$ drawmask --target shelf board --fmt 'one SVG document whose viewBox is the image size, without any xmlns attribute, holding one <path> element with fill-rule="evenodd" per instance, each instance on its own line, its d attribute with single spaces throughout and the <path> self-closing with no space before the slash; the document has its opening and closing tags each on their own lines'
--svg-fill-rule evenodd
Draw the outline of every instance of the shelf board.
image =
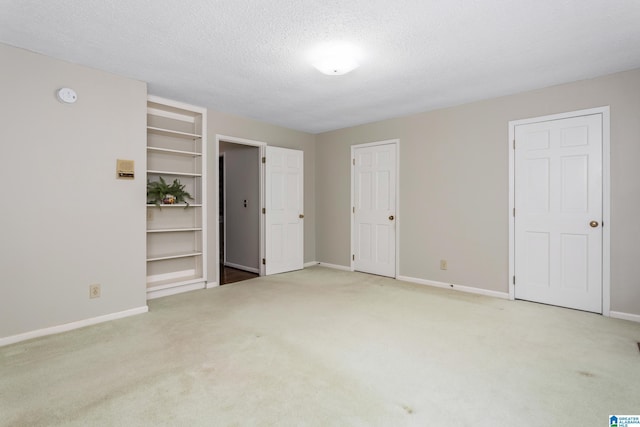
<svg viewBox="0 0 640 427">
<path fill-rule="evenodd" d="M 163 148 L 148 146 L 146 151 L 162 153 L 179 156 L 194 157 L 198 157 L 202 156 L 202 153 L 196 152 L 187 151 Z"/>
<path fill-rule="evenodd" d="M 187 207 L 187 205 L 183 203 L 181 204 L 160 204 L 162 205 L 149 204 L 145 205 L 148 207 L 155 208 L 165 208 L 163 207 L 171 208 L 175 208 L 179 207 L 184 208 L 198 207 L 202 207 L 202 204 L 194 204 L 190 203 Z"/>
<path fill-rule="evenodd" d="M 167 136 L 180 138 L 193 140 L 196 139 L 201 139 L 202 135 L 184 132 L 177 131 L 169 129 L 165 129 L 156 127 L 148 126 L 147 131 L 148 133 L 153 134 Z"/>
<path fill-rule="evenodd" d="M 196 283 L 204 282 L 205 280 L 201 275 L 195 275 L 191 276 L 182 277 L 174 279 L 159 281 L 147 282 L 147 291 L 156 291 L 176 287 L 188 285 Z"/>
<path fill-rule="evenodd" d="M 174 228 L 172 229 L 153 229 L 147 230 L 147 233 L 161 233 L 180 232 L 187 232 L 202 231 L 202 228 Z"/>
<path fill-rule="evenodd" d="M 202 174 L 198 173 L 179 172 L 173 171 L 165 171 L 151 170 L 147 170 L 147 174 L 167 175 L 178 176 L 198 177 L 202 177 Z"/>
<path fill-rule="evenodd" d="M 151 262 L 158 261 L 175 259 L 192 257 L 201 256 L 203 252 L 195 252 L 194 250 L 194 252 L 170 254 L 148 258 L 146 262 Z"/>
</svg>

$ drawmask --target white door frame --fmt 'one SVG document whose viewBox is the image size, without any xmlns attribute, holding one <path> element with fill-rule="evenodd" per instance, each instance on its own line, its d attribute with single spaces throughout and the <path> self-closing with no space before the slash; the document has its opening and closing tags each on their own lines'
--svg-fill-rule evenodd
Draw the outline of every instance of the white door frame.
<svg viewBox="0 0 640 427">
<path fill-rule="evenodd" d="M 399 234 L 401 217 L 400 212 L 400 139 L 392 139 L 381 141 L 352 145 L 350 153 L 351 173 L 351 205 L 350 214 L 351 236 L 351 243 L 350 254 L 352 254 L 350 258 L 350 270 L 355 272 L 353 255 L 355 252 L 355 217 L 353 211 L 355 204 L 355 171 L 354 162 L 356 149 L 383 145 L 394 144 L 396 148 L 396 180 L 395 223 L 395 273 L 394 278 L 399 278 L 400 232 Z"/>
<path fill-rule="evenodd" d="M 219 177 L 219 166 L 217 160 L 220 154 L 220 141 L 250 146 L 254 146 L 259 148 L 259 159 L 257 167 L 259 168 L 259 191 L 260 207 L 265 207 L 264 180 L 264 165 L 261 160 L 265 155 L 266 142 L 258 141 L 235 137 L 216 134 L 214 149 L 214 157 L 216 160 L 214 167 L 214 176 Z M 215 186 L 214 192 L 215 214 L 215 229 L 214 233 L 216 244 L 214 247 L 214 256 L 217 264 L 219 264 L 220 253 L 219 248 L 219 223 L 220 219 L 219 214 L 219 186 Z M 259 257 L 261 261 L 265 256 L 265 220 L 264 215 L 260 214 L 259 229 Z M 265 275 L 265 266 L 259 261 L 260 276 Z M 221 284 L 220 276 L 221 272 L 218 271 L 217 281 L 216 286 Z"/>
<path fill-rule="evenodd" d="M 597 114 L 602 114 L 602 187 L 603 207 L 602 229 L 603 233 L 602 246 L 602 314 L 610 317 L 610 236 L 611 232 L 610 209 L 610 110 L 609 106 L 594 108 L 519 120 L 509 121 L 509 137 L 508 141 L 509 157 L 509 209 L 508 213 L 509 223 L 509 273 L 508 277 L 509 295 L 510 300 L 515 300 L 515 287 L 513 280 L 515 273 L 515 220 L 513 214 L 515 206 L 515 152 L 514 148 L 515 126 L 520 125 Z"/>
<path fill-rule="evenodd" d="M 227 171 L 226 166 L 226 162 L 225 153 L 223 152 L 218 154 L 218 180 L 220 175 L 219 171 L 220 159 L 222 160 L 223 166 L 223 216 L 224 222 L 223 230 L 224 236 L 223 240 L 224 244 L 223 251 L 224 255 L 223 264 L 226 264 L 226 258 L 227 252 L 226 248 L 227 242 L 226 237 L 227 201 L 226 203 L 227 190 L 226 185 L 227 187 L 226 175 Z M 219 220 L 220 222 L 219 214 L 220 210 L 218 205 L 217 213 L 218 217 L 217 225 L 218 223 L 218 232 L 219 234 Z M 219 251 L 219 244 L 220 236 L 218 235 L 218 244 L 217 246 Z M 217 199 L 219 204 L 220 199 L 219 194 Z M 220 186 L 218 184 L 218 192 Z M 217 259 L 220 258 L 219 254 Z M 219 144 L 218 147 L 219 150 Z"/>
</svg>

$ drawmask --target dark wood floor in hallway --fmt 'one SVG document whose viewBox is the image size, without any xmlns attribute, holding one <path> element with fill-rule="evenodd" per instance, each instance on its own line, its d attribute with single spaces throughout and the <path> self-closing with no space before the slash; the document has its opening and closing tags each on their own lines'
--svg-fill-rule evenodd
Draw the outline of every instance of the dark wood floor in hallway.
<svg viewBox="0 0 640 427">
<path fill-rule="evenodd" d="M 222 272 L 221 277 L 221 285 L 242 281 L 257 277 L 260 275 L 251 272 L 220 265 L 220 271 Z"/>
</svg>

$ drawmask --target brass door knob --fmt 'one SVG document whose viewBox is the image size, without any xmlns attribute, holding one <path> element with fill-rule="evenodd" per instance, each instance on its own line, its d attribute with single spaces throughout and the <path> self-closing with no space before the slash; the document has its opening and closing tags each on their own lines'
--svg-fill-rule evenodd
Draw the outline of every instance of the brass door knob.
<svg viewBox="0 0 640 427">
<path fill-rule="evenodd" d="M 299 214 L 299 218 L 301 219 L 304 218 L 304 214 Z"/>
<path fill-rule="evenodd" d="M 597 226 L 599 225 L 598 221 L 592 221 L 588 224 L 593 228 L 599 227 Z"/>
<path fill-rule="evenodd" d="M 391 215 L 387 218 L 390 220 L 394 220 L 394 216 L 392 215 Z"/>
</svg>

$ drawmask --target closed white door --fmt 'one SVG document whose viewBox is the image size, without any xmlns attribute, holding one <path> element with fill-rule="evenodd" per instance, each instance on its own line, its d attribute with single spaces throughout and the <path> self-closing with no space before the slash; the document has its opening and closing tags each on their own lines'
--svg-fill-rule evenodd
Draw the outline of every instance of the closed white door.
<svg viewBox="0 0 640 427">
<path fill-rule="evenodd" d="M 303 151 L 266 146 L 265 181 L 265 222 L 266 226 L 265 241 L 265 271 L 267 275 L 302 269 L 303 265 L 304 243 L 304 225 L 303 164 Z"/>
<path fill-rule="evenodd" d="M 515 126 L 515 298 L 595 312 L 602 313 L 602 218 L 603 214 L 602 157 L 603 127 L 601 114 L 582 116 Z"/>
<path fill-rule="evenodd" d="M 397 144 L 385 144 L 353 148 L 353 257 L 352 261 L 354 270 L 374 274 L 391 277 L 396 277 L 396 168 Z"/>
</svg>

